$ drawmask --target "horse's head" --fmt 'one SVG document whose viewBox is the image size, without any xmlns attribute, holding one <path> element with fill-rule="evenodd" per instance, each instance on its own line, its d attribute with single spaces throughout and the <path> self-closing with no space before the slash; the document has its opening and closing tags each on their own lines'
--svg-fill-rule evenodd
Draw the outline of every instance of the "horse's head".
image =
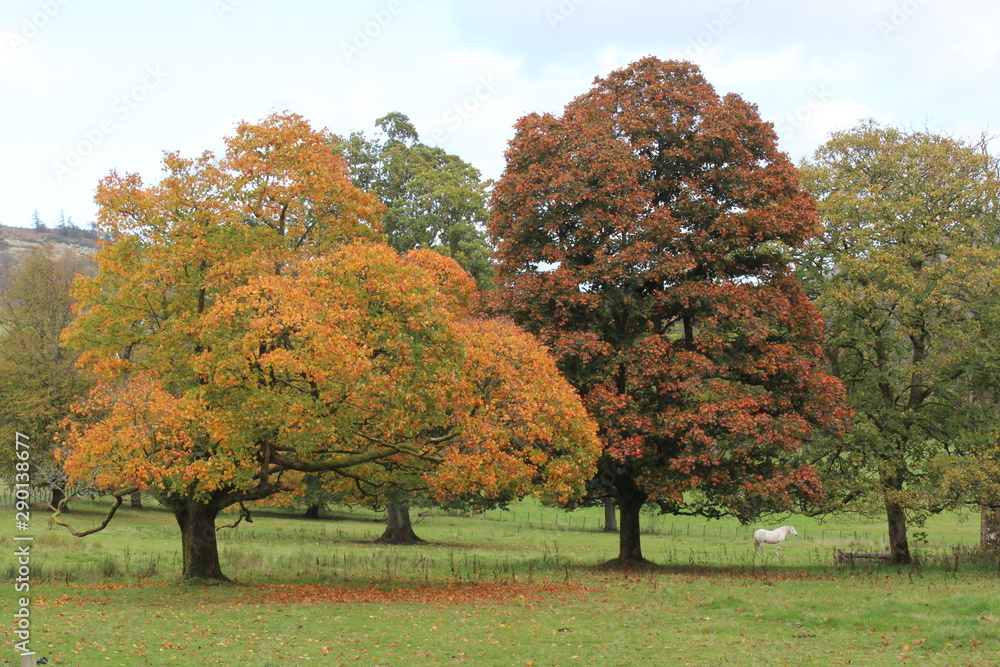
<svg viewBox="0 0 1000 667">
<path fill-rule="evenodd" d="M 788 529 L 788 534 L 792 535 L 793 536 L 798 536 L 798 534 L 794 527 L 789 526 Z"/>
</svg>

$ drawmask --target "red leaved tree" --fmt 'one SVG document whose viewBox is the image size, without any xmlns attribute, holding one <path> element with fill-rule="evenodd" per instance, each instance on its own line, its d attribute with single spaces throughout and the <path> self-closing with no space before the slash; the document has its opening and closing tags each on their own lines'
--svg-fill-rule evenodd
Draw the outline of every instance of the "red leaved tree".
<svg viewBox="0 0 1000 667">
<path fill-rule="evenodd" d="M 755 108 L 733 93 L 720 98 L 693 64 L 646 58 L 595 82 L 593 89 L 569 103 L 561 117 L 534 114 L 521 118 L 507 152 L 507 167 L 493 193 L 491 230 L 498 244 L 498 306 L 547 343 L 600 426 L 604 449 L 602 470 L 595 481 L 595 495 L 614 494 L 621 510 L 620 564 L 642 562 L 638 516 L 646 501 L 655 501 L 663 512 L 709 516 L 735 515 L 743 522 L 817 498 L 822 490 L 815 471 L 795 457 L 804 443 L 822 430 L 836 430 L 844 414 L 842 385 L 823 371 L 821 318 L 789 271 L 787 252 L 819 231 L 814 201 L 800 186 L 795 168 L 777 148 L 773 127 L 761 120 Z"/>
</svg>

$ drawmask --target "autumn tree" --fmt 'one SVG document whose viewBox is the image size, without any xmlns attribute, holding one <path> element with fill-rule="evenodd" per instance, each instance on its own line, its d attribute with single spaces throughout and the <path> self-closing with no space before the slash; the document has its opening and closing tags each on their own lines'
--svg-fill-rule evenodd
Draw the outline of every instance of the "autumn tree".
<svg viewBox="0 0 1000 667">
<path fill-rule="evenodd" d="M 506 169 L 493 192 L 490 228 L 498 244 L 498 305 L 550 346 L 567 378 L 579 389 L 590 413 L 599 424 L 604 450 L 598 482 L 614 495 L 620 508 L 620 565 L 642 562 L 639 526 L 640 509 L 651 500 L 664 512 L 709 516 L 734 515 L 746 523 L 765 513 L 815 499 L 821 493 L 816 471 L 795 458 L 803 443 L 820 431 L 836 429 L 842 416 L 842 386 L 822 370 L 822 321 L 789 269 L 788 251 L 819 231 L 813 200 L 799 185 L 796 169 L 776 147 L 774 128 L 761 120 L 755 108 L 734 94 L 719 97 L 693 64 L 646 58 L 596 81 L 591 90 L 568 104 L 561 116 L 531 114 L 520 120 L 508 149 Z"/>
<path fill-rule="evenodd" d="M 64 482 L 62 471 L 53 458 L 55 438 L 60 423 L 69 413 L 69 405 L 87 389 L 87 383 L 74 366 L 77 355 L 60 342 L 61 331 L 73 320 L 71 286 L 76 274 L 89 272 L 93 265 L 89 259 L 68 251 L 58 252 L 50 245 L 27 250 L 0 279 L 0 428 L 6 441 L 13 441 L 15 432 L 22 432 L 30 438 L 35 468 L 32 479 L 47 482 L 52 490 L 54 503 L 61 501 Z M 3 470 L 13 471 L 13 450 L 4 448 Z"/>
<path fill-rule="evenodd" d="M 440 460 L 400 459 L 373 462 L 330 479 L 342 498 L 385 506 L 387 512 L 409 514 L 409 499 L 419 494 L 442 506 L 459 500 L 463 506 L 480 511 L 534 494 L 549 503 L 566 506 L 584 495 L 587 469 L 592 473 L 599 450 L 595 426 L 588 420 L 576 394 L 560 376 L 553 360 L 529 335 L 503 320 L 471 319 L 460 322 L 456 332 L 464 343 L 462 428 L 440 450 Z M 380 541 L 397 544 L 423 541 L 414 533 L 407 517 L 390 518 Z"/>
<path fill-rule="evenodd" d="M 487 216 L 487 183 L 482 181 L 479 171 L 459 157 L 420 142 L 418 132 L 407 116 L 398 112 L 392 112 L 376 120 L 377 133 L 370 138 L 362 132 L 355 132 L 345 139 L 336 138 L 333 145 L 348 161 L 352 180 L 359 189 L 376 194 L 386 207 L 382 222 L 387 242 L 400 253 L 415 249 L 429 249 L 453 258 L 474 277 L 481 287 L 491 287 L 493 270 L 485 227 Z M 429 501 L 418 493 L 396 488 L 368 498 L 384 505 L 387 513 L 387 528 L 381 539 L 393 543 L 406 543 L 419 541 L 411 526 L 408 503 Z"/>
<path fill-rule="evenodd" d="M 457 156 L 421 142 L 417 131 L 406 115 L 393 111 L 375 121 L 378 131 L 371 139 L 362 132 L 352 133 L 348 138 L 336 141 L 337 147 L 347 159 L 353 181 L 360 190 L 376 193 L 386 208 L 382 221 L 388 243 L 400 253 L 419 248 L 430 249 L 451 257 L 474 276 L 481 287 L 491 287 L 493 271 L 491 251 L 486 232 L 488 188 L 477 169 Z"/>
<path fill-rule="evenodd" d="M 834 133 L 802 170 L 806 184 L 816 195 L 825 233 L 806 245 L 798 261 L 798 273 L 825 316 L 828 339 L 826 350 L 833 372 L 844 381 L 857 420 L 826 461 L 831 470 L 853 468 L 856 477 L 837 475 L 870 502 L 880 503 L 887 519 L 890 549 L 895 563 L 910 563 L 906 516 L 919 521 L 928 514 L 966 500 L 1000 506 L 996 477 L 974 472 L 996 470 L 997 408 L 1000 350 L 994 342 L 1000 307 L 995 291 L 1000 279 L 1000 188 L 996 160 L 979 147 L 960 140 L 923 131 L 905 131 L 868 121 L 851 130 Z"/>
<path fill-rule="evenodd" d="M 460 392 L 462 398 L 453 405 L 466 406 L 454 415 L 461 427 L 441 450 L 441 461 L 391 459 L 374 462 L 328 479 L 328 488 L 345 501 L 386 507 L 387 525 L 380 541 L 398 544 L 420 542 L 409 521 L 409 505 L 415 497 L 432 504 L 464 506 L 477 510 L 503 505 L 533 493 L 555 504 L 567 504 L 583 495 L 585 476 L 573 472 L 591 468 L 599 450 L 592 422 L 588 420 L 576 394 L 535 339 L 508 322 L 477 317 L 474 307 L 476 292 L 474 280 L 451 259 L 430 250 L 414 250 L 404 256 L 407 261 L 419 265 L 448 302 L 448 310 L 456 316 L 454 331 L 463 348 Z"/>
<path fill-rule="evenodd" d="M 98 380 L 70 426 L 65 455 L 66 467 L 75 480 L 113 491 L 118 501 L 134 489 L 146 489 L 175 514 L 181 533 L 184 578 L 223 580 L 215 536 L 217 515 L 226 508 L 301 490 L 303 474 L 340 474 L 363 480 L 373 466 L 416 470 L 428 477 L 432 492 L 449 494 L 447 467 L 455 456 L 473 457 L 486 469 L 524 446 L 509 429 L 488 440 L 490 417 L 480 408 L 467 366 L 475 351 L 466 345 L 464 310 L 455 290 L 441 288 L 440 271 L 472 281 L 453 261 L 434 253 L 432 262 L 419 253 L 402 256 L 379 240 L 377 200 L 352 186 L 344 160 L 331 151 L 326 136 L 294 114 L 279 114 L 256 124 L 241 123 L 220 157 L 208 152 L 192 160 L 168 153 L 163 181 L 146 187 L 137 175 L 109 174 L 98 187 L 99 227 L 109 238 L 97 255 L 98 275 L 77 285 L 82 312 L 66 335 Z M 597 452 L 596 435 L 570 387 L 553 372 L 535 379 L 539 386 L 553 385 L 565 400 L 547 432 L 540 431 L 524 472 L 540 485 L 578 491 Z M 502 412 L 492 417 L 498 424 L 513 418 Z M 565 432 L 578 436 L 566 445 Z"/>
</svg>

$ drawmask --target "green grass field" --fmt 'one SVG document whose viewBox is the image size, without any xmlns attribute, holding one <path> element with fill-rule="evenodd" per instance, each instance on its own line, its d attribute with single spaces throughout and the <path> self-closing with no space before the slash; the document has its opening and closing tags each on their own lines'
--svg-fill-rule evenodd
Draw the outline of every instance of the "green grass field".
<svg viewBox="0 0 1000 667">
<path fill-rule="evenodd" d="M 734 522 L 644 515 L 643 551 L 658 567 L 625 573 L 602 565 L 617 554 L 617 535 L 597 533 L 603 514 L 598 509 L 566 513 L 527 502 L 509 511 L 470 517 L 440 513 L 415 520 L 415 530 L 430 544 L 400 547 L 370 544 L 382 532 L 378 514 L 364 510 L 328 512 L 318 521 L 278 513 L 257 513 L 253 523 L 220 532 L 222 566 L 233 584 L 206 587 L 179 585 L 179 533 L 171 515 L 155 509 L 123 510 L 105 532 L 81 540 L 46 524 L 43 512 L 33 514 L 31 576 L 32 648 L 54 665 L 418 665 L 781 665 L 1000 665 L 1000 563 L 976 553 L 978 518 L 936 517 L 924 529 L 927 542 L 913 543 L 921 564 L 903 569 L 874 563 L 854 566 L 833 564 L 833 549 L 882 550 L 886 538 L 881 523 L 860 523 L 855 519 L 788 519 L 800 532 L 783 546 L 782 557 L 753 555 L 749 528 Z M 100 520 L 105 506 L 78 501 L 70 519 L 78 529 Z M 8 608 L 14 609 L 16 564 L 8 556 L 5 569 Z M 11 631 L 0 664 L 19 664 Z M 13 510 L 4 507 L 3 520 L 14 526 Z"/>
</svg>

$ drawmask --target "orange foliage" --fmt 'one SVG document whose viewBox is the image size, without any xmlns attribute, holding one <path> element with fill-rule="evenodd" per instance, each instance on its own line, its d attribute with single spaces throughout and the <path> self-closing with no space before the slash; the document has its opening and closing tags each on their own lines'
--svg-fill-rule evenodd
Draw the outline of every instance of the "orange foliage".
<svg viewBox="0 0 1000 667">
<path fill-rule="evenodd" d="M 222 159 L 208 153 L 193 161 L 169 153 L 164 181 L 146 188 L 137 176 L 110 174 L 98 188 L 100 230 L 110 237 L 98 254 L 99 276 L 79 282 L 80 317 L 65 339 L 85 351 L 84 363 L 98 382 L 69 427 L 64 454 L 66 470 L 76 479 L 90 478 L 103 487 L 136 486 L 153 489 L 178 507 L 192 500 L 218 508 L 296 490 L 303 474 L 336 472 L 376 484 L 397 469 L 446 495 L 468 492 L 525 494 L 543 486 L 560 501 L 581 494 L 599 452 L 593 424 L 538 342 L 507 323 L 471 320 L 476 284 L 453 260 L 422 250 L 401 256 L 379 240 L 376 202 L 350 185 L 343 161 L 329 150 L 326 137 L 293 114 L 272 116 L 258 125 L 240 124 Z"/>
<path fill-rule="evenodd" d="M 557 502 L 566 503 L 583 495 L 585 478 L 578 473 L 592 467 L 600 451 L 595 426 L 588 418 L 575 392 L 559 374 L 554 362 L 532 337 L 508 322 L 493 320 L 461 322 L 459 332 L 466 348 L 465 379 L 471 404 L 462 415 L 461 434 L 443 449 L 444 462 L 432 473 L 433 488 L 440 498 L 457 495 L 472 485 L 514 497 L 526 495 L 538 481 L 546 480 L 545 496 Z"/>
</svg>

